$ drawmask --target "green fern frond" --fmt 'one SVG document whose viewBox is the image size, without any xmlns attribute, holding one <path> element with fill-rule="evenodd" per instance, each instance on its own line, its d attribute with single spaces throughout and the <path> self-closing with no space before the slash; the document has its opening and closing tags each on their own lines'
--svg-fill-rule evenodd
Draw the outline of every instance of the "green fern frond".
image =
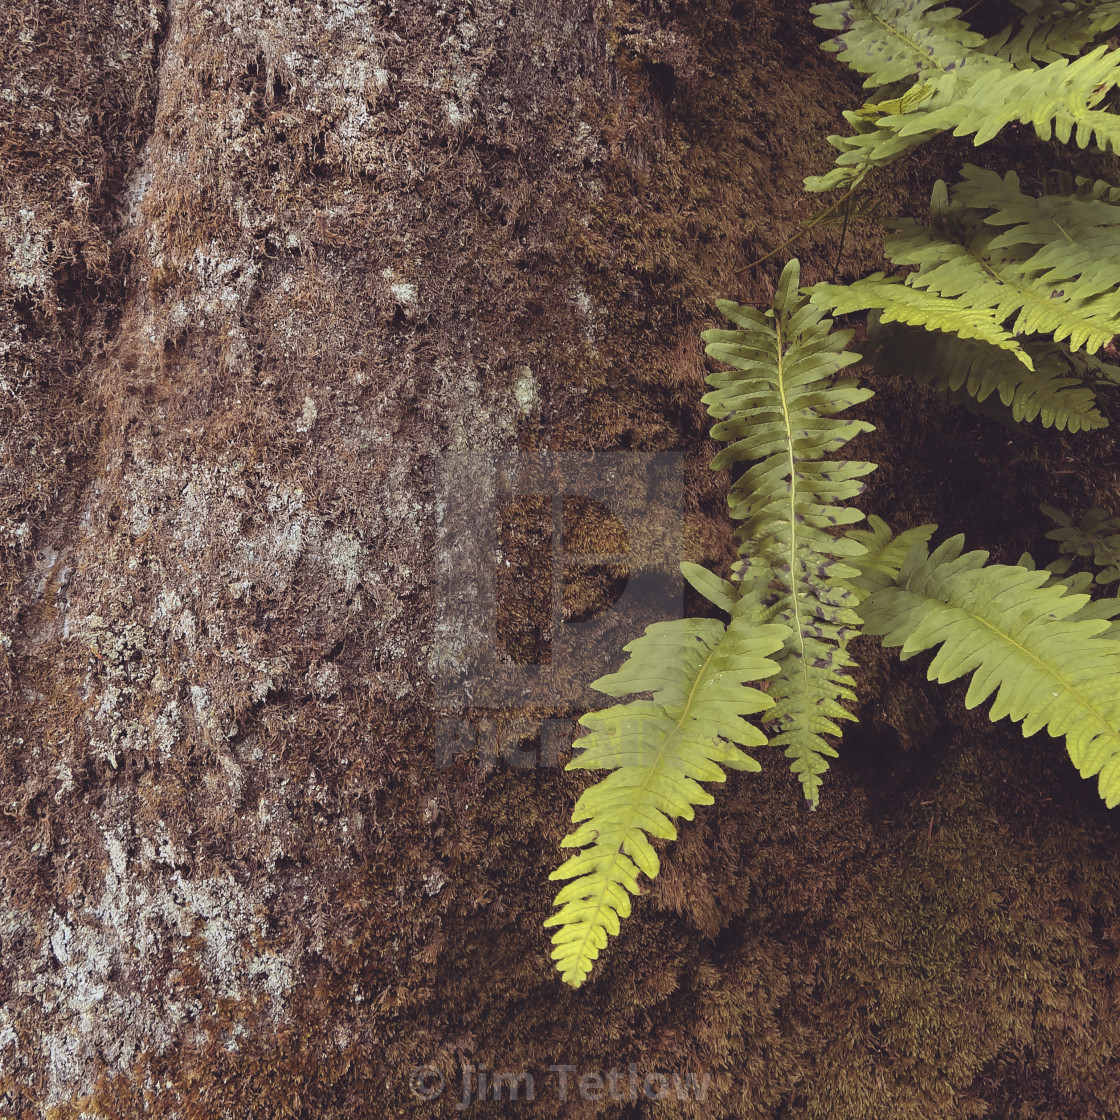
<svg viewBox="0 0 1120 1120">
<path fill-rule="evenodd" d="M 1105 299 L 1106 311 L 1120 315 L 1120 266 L 1115 261 L 1120 252 L 1120 206 L 1101 197 L 1086 197 L 1084 193 L 1029 195 L 1020 190 L 1018 176 L 1012 171 L 1003 176 L 967 164 L 962 171 L 964 179 L 952 189 L 953 203 L 980 217 L 985 225 L 1005 230 L 990 241 L 988 248 L 1005 260 L 1022 260 L 1031 274 L 1038 274 L 1042 285 L 1066 288 L 1065 298 Z M 1069 285 L 1076 284 L 1076 292 L 1070 293 Z"/>
<path fill-rule="evenodd" d="M 885 114 L 874 112 L 870 114 L 863 110 L 844 110 L 842 115 L 855 132 L 847 136 L 836 134 L 827 136 L 828 143 L 840 152 L 834 167 L 824 174 L 805 177 L 803 185 L 808 192 L 819 193 L 842 188 L 848 189 L 861 183 L 873 170 L 889 165 L 909 151 L 935 136 L 937 130 L 902 136 L 878 125 Z M 925 87 L 921 92 L 932 95 L 932 87 Z"/>
<path fill-rule="evenodd" d="M 1099 201 L 1050 194 L 1037 199 L 1020 191 L 1013 171 L 1003 178 L 968 164 L 963 182 L 954 187 L 951 196 L 940 180 L 932 192 L 930 225 L 901 219 L 885 244 L 886 255 L 896 264 L 919 267 L 905 279 L 908 285 L 992 311 L 1000 323 L 1014 316 L 1014 333 L 1051 334 L 1057 342 L 1068 338 L 1072 349 L 1098 350 L 1109 342 L 1120 327 L 1120 268 L 1112 259 L 1120 250 L 1120 207 Z"/>
<path fill-rule="evenodd" d="M 1029 68 L 1065 57 L 1077 56 L 1090 44 L 1120 23 L 1120 3 L 1115 0 L 1012 0 L 1025 14 L 1017 28 L 1013 23 L 985 44 L 984 50 L 1010 62 L 1018 68 Z"/>
<path fill-rule="evenodd" d="M 1047 141 L 1054 135 L 1063 143 L 1075 142 L 1082 149 L 1092 144 L 1110 151 L 1120 150 L 1120 116 L 1096 108 L 1108 91 L 1120 82 L 1120 51 L 1101 46 L 1072 61 L 1061 59 L 1036 70 L 1018 70 L 1008 65 L 978 66 L 968 72 L 951 72 L 939 81 L 936 96 L 909 113 L 879 117 L 878 124 L 902 137 L 934 131 L 950 131 L 956 136 L 972 135 L 977 146 L 990 140 L 1007 125 L 1016 122 L 1032 125 L 1040 139 Z"/>
<path fill-rule="evenodd" d="M 1030 356 L 990 309 L 970 307 L 959 300 L 943 297 L 934 292 L 908 286 L 897 278 L 886 278 L 881 271 L 848 285 L 820 283 L 809 289 L 811 300 L 817 306 L 837 315 L 877 309 L 882 323 L 898 322 L 921 327 L 925 330 L 949 332 L 966 339 L 975 339 L 1007 352 L 1029 369 L 1034 367 Z"/>
<path fill-rule="evenodd" d="M 867 77 L 863 86 L 870 88 L 920 76 L 927 72 L 938 74 L 946 73 L 959 66 L 985 39 L 956 18 L 960 8 L 938 6 L 941 0 L 843 0 L 813 5 L 810 9 L 817 27 L 838 33 L 822 45 L 826 51 L 837 52 L 840 59 Z"/>
<path fill-rule="evenodd" d="M 774 701 L 750 684 L 773 675 L 779 666 L 767 656 L 781 649 L 787 628 L 753 621 L 757 605 L 745 600 L 728 625 L 716 620 L 696 618 L 657 623 L 624 648 L 631 656 L 617 673 L 598 679 L 592 687 L 612 697 L 651 691 L 654 698 L 620 703 L 581 718 L 591 734 L 573 744 L 582 751 L 566 769 L 607 769 L 613 772 L 580 796 L 571 819 L 580 826 L 562 841 L 562 847 L 581 848 L 549 876 L 553 880 L 570 880 L 555 897 L 560 910 L 544 922 L 554 928 L 552 956 L 565 982 L 576 988 L 585 980 L 610 935 L 618 935 L 620 919 L 630 915 L 630 895 L 640 893 L 638 874 L 655 877 L 661 865 L 648 836 L 677 839 L 672 817 L 694 818 L 693 806 L 712 804 L 713 798 L 699 782 L 725 781 L 724 767 L 758 771 L 759 763 L 737 747 L 765 745 L 765 735 L 744 718 L 765 711 Z"/>
<path fill-rule="evenodd" d="M 1120 52 L 1101 46 L 1073 61 L 1061 59 L 1036 70 L 1020 70 L 995 57 L 975 52 L 962 65 L 943 74 L 923 77 L 922 97 L 904 112 L 883 112 L 869 118 L 847 110 L 843 116 L 857 131 L 852 137 L 830 136 L 827 140 L 841 152 L 831 173 L 807 179 L 805 185 L 811 191 L 827 190 L 861 180 L 874 168 L 884 166 L 940 132 L 949 131 L 958 136 L 972 135 L 977 146 L 990 140 L 1013 121 L 1031 125 L 1044 142 L 1055 136 L 1063 143 L 1074 142 L 1084 149 L 1092 144 L 1109 151 L 1120 151 L 1120 115 L 1096 108 L 1110 89 L 1120 83 Z"/>
<path fill-rule="evenodd" d="M 1042 512 L 1060 527 L 1045 534 L 1047 538 L 1059 542 L 1059 550 L 1062 555 L 1057 562 L 1048 566 L 1052 572 L 1063 573 L 1069 570 L 1075 557 L 1086 558 L 1102 570 L 1096 574 L 1096 583 L 1105 584 L 1120 580 L 1120 519 L 1101 509 L 1090 509 L 1076 525 L 1069 515 L 1048 505 L 1041 505 Z"/>
<path fill-rule="evenodd" d="M 736 573 L 749 586 L 763 590 L 764 616 L 789 626 L 791 635 L 778 659 L 782 668 L 769 690 L 776 703 L 767 720 L 778 728 L 771 742 L 784 747 L 811 805 L 816 807 L 822 774 L 836 751 L 823 736 L 840 734 L 836 720 L 853 718 L 840 701 L 853 699 L 848 643 L 859 627 L 856 596 L 846 582 L 858 572 L 843 560 L 862 554 L 864 547 L 838 530 L 864 518 L 860 510 L 836 504 L 861 494 L 874 463 L 827 460 L 857 435 L 873 428 L 868 422 L 839 418 L 839 414 L 873 395 L 837 373 L 860 357 L 844 350 L 852 332 L 831 332 L 832 323 L 798 291 L 799 267 L 793 260 L 782 273 L 773 311 L 764 313 L 723 300 L 717 306 L 741 329 L 705 331 L 706 353 L 734 368 L 707 377 L 713 389 L 703 399 L 715 421 L 711 437 L 729 444 L 711 462 L 714 470 L 745 461 L 753 463 L 731 487 L 729 501 L 741 546 Z"/>
<path fill-rule="evenodd" d="M 881 635 L 887 646 L 900 646 L 903 660 L 932 647 L 940 647 L 928 669 L 928 678 L 944 683 L 973 672 L 964 703 L 971 709 L 996 694 L 989 716 L 993 722 L 1007 716 L 1022 723 L 1025 737 L 1045 727 L 1053 737 L 1064 735 L 1070 756 L 1083 777 L 1098 776 L 1100 794 L 1110 808 L 1120 803 L 1120 642 L 1101 635 L 1110 628 L 1106 619 L 1079 616 L 1089 598 L 1053 581 L 1049 572 L 1008 565 L 986 565 L 987 552 L 962 553 L 963 537 L 957 536 L 930 553 L 923 543 L 912 548 L 895 585 L 876 590 L 861 606 L 866 632 Z"/>
<path fill-rule="evenodd" d="M 1013 423 L 1039 421 L 1043 426 L 1076 431 L 1104 428 L 1108 423 L 1096 407 L 1095 394 L 1076 373 L 1085 367 L 1066 346 L 1048 341 L 1024 342 L 1023 347 L 1033 360 L 1032 370 L 1005 352 L 979 341 L 962 339 L 954 335 L 898 326 L 875 332 L 873 355 L 877 372 L 898 372 L 936 390 L 960 398 L 961 393 L 985 405 L 984 413 L 994 419 L 1004 419 L 988 407 L 993 394 L 1006 410 L 1006 419 Z"/>
</svg>

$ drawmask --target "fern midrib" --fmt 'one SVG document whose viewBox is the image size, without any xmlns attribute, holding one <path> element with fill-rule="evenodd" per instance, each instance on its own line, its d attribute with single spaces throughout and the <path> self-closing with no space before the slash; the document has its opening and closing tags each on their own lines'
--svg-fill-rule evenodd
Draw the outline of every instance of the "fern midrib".
<svg viewBox="0 0 1120 1120">
<path fill-rule="evenodd" d="M 1075 239 L 1066 231 L 1056 219 L 1050 218 L 1052 223 L 1067 240 L 1073 243 Z"/>
<path fill-rule="evenodd" d="M 793 449 L 793 435 L 784 376 L 784 353 L 781 318 L 776 314 L 776 369 L 778 389 L 787 437 L 786 444 L 790 475 L 789 500 L 790 504 L 789 521 L 790 526 L 789 543 L 789 576 L 793 607 L 794 632 L 800 648 L 801 675 L 805 697 L 805 713 L 809 711 L 813 700 L 805 640 L 801 617 L 801 596 L 795 573 L 798 550 L 796 510 L 797 496 L 797 484 L 796 461 Z"/>
<path fill-rule="evenodd" d="M 664 738 L 655 763 L 650 767 L 647 778 L 637 790 L 622 835 L 624 840 L 630 833 L 639 805 L 643 804 L 643 799 L 655 774 L 659 773 L 669 745 L 673 739 L 682 729 L 695 698 L 696 691 L 703 680 L 708 667 L 726 636 L 726 631 L 724 637 L 717 641 L 701 664 L 675 727 Z M 600 919 L 604 908 L 608 884 L 615 881 L 612 877 L 612 873 L 618 862 L 618 857 L 624 854 L 621 843 L 604 870 L 600 872 L 602 883 L 599 895 L 595 902 L 594 917 L 587 921 L 587 931 L 580 946 L 576 961 L 582 960 L 587 950 L 591 930 L 600 928 Z"/>
<path fill-rule="evenodd" d="M 1006 631 L 998 628 L 982 616 L 965 607 L 955 607 L 1013 646 L 1040 667 L 1083 707 L 1094 715 L 1098 720 L 1116 739 L 1120 741 L 1120 729 L 1113 727 L 1111 721 L 1070 682 L 1056 671 L 1052 666 L 1019 642 Z"/>
</svg>

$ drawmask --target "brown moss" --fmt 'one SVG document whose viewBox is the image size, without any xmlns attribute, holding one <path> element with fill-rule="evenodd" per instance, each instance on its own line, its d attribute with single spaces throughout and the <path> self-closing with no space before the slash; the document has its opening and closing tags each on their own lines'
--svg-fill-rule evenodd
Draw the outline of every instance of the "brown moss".
<svg viewBox="0 0 1120 1120">
<path fill-rule="evenodd" d="M 4 553 L 8 611 L 0 769 L 5 987 L 19 1049 L 1 1048 L 0 1112 L 17 1116 L 345 1117 L 454 1114 L 463 1063 L 537 1071 L 540 1116 L 643 1115 L 644 1103 L 558 1100 L 549 1065 L 712 1074 L 708 1102 L 663 1101 L 665 1115 L 718 1117 L 1047 1115 L 1103 1119 L 1117 1096 L 1115 825 L 1052 742 L 1023 742 L 869 649 L 860 734 L 831 769 L 821 812 L 808 815 L 780 757 L 758 775 L 737 775 L 666 854 L 663 871 L 579 993 L 554 980 L 542 926 L 567 815 L 586 777 L 466 755 L 437 766 L 430 653 L 444 611 L 433 575 L 436 470 L 449 446 L 502 461 L 521 449 L 682 451 L 687 555 L 717 564 L 730 558 L 722 477 L 709 471 L 699 337 L 717 295 L 764 300 L 780 261 L 743 273 L 815 208 L 799 181 L 828 161 L 824 138 L 859 85 L 818 48 L 806 14 L 764 4 L 359 5 L 217 5 L 181 0 L 161 27 L 138 8 L 55 10 L 9 61 L 58 101 L 54 120 L 94 106 L 100 123 L 61 140 L 0 149 L 54 239 L 38 289 L 8 293 L 0 311 L 20 334 L 18 406 L 3 398 L 14 458 L 1 517 L 32 527 Z M 1108 492 L 1111 441 L 1029 436 L 1010 453 L 1004 436 L 895 385 L 876 385 L 872 505 L 890 521 L 940 520 L 1006 552 L 1038 532 L 1004 500 L 1013 473 L 1053 497 L 1053 455 L 1070 460 L 1059 494 L 1072 502 Z M 512 509 L 505 544 L 516 574 L 503 589 L 501 624 L 527 657 L 543 649 L 543 510 Z M 559 528 L 572 551 L 612 553 L 643 547 L 594 506 L 566 503 Z M 570 565 L 562 605 L 572 618 L 610 603 L 625 569 Z M 964 150 L 942 145 L 889 184 L 920 206 L 931 174 Z M 825 229 L 797 247 L 810 278 L 830 272 L 839 233 Z M 76 159 L 92 184 L 88 224 L 59 209 Z M 448 1079 L 445 1094 L 426 1104 L 410 1093 L 409 1071 L 431 1063 Z M 878 250 L 874 229 L 857 227 L 842 268 L 859 273 Z M 517 713 L 467 711 L 500 737 Z M 526 368 L 537 388 L 535 405 L 513 396 Z M 476 1115 L 505 1115 L 509 1102 L 486 1101 Z M 16 126 L 39 127 L 28 101 Z"/>
</svg>

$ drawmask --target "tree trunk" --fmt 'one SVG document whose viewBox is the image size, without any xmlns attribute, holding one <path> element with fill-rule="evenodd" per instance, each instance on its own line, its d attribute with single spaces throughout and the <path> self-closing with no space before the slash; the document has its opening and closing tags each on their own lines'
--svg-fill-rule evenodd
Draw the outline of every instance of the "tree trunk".
<svg viewBox="0 0 1120 1120">
<path fill-rule="evenodd" d="M 663 871 L 578 992 L 558 983 L 544 929 L 571 804 L 588 779 L 557 768 L 557 739 L 588 702 L 585 685 L 636 633 L 613 612 L 643 520 L 619 521 L 609 485 L 510 484 L 502 472 L 548 451 L 561 463 L 659 464 L 684 485 L 676 531 L 686 558 L 718 565 L 730 555 L 722 479 L 708 470 L 700 332 L 716 296 L 766 301 L 774 269 L 741 270 L 813 212 L 800 180 L 828 163 L 825 141 L 859 84 L 820 50 L 807 12 L 768 0 L 292 0 L 36 0 L 6 14 L 0 101 L 3 413 L 0 820 L 0 1116 L 355 1118 L 457 1114 L 466 1087 L 478 1116 L 508 1115 L 512 1076 L 547 1117 L 655 1114 L 705 1117 L 960 1118 L 1030 1106 L 1051 1117 L 1104 1118 L 1120 1095 L 1116 827 L 1052 742 L 1022 744 L 870 651 L 866 710 L 810 817 L 780 756 L 733 780 L 666 851 Z M 859 452 L 929 483 L 915 495 L 877 482 L 878 511 L 900 522 L 962 505 L 932 436 L 943 414 L 915 392 L 882 387 L 873 417 L 895 428 Z M 603 618 L 585 657 L 559 661 L 565 625 Z M 812 280 L 828 274 L 837 235 L 824 233 L 800 253 Z M 874 253 L 874 230 L 852 238 L 858 273 Z M 568 570 L 557 540 L 602 562 Z"/>
</svg>

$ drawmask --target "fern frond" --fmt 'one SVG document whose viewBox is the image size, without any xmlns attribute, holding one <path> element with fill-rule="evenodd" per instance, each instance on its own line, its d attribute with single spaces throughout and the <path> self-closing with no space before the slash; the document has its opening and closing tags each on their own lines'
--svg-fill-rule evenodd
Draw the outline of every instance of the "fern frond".
<svg viewBox="0 0 1120 1120">
<path fill-rule="evenodd" d="M 981 217 L 984 225 L 1004 229 L 988 243 L 989 250 L 1004 259 L 1022 260 L 1030 274 L 1038 274 L 1042 285 L 1066 288 L 1065 298 L 1093 299 L 1107 296 L 1105 312 L 1120 315 L 1120 266 L 1115 261 L 1120 252 L 1120 206 L 1097 195 L 1049 193 L 1037 198 L 1020 190 L 1018 176 L 1012 171 L 1001 178 L 997 173 L 966 164 L 962 181 L 952 188 L 953 203 Z M 1070 293 L 1069 285 L 1076 284 L 1077 291 Z"/>
<path fill-rule="evenodd" d="M 807 191 L 815 193 L 857 186 L 874 170 L 889 165 L 909 151 L 935 136 L 937 132 L 932 129 L 922 134 L 910 134 L 904 137 L 879 125 L 885 113 L 875 112 L 869 105 L 870 113 L 865 110 L 844 110 L 842 115 L 855 132 L 847 136 L 836 134 L 827 136 L 828 143 L 840 152 L 834 167 L 824 174 L 805 177 L 803 185 Z M 932 87 L 919 87 L 924 99 L 932 95 Z"/>
<path fill-rule="evenodd" d="M 946 73 L 958 67 L 974 49 L 984 42 L 985 38 L 954 17 L 960 14 L 960 8 L 939 6 L 941 0 L 841 0 L 813 5 L 810 9 L 817 27 L 838 33 L 822 45 L 824 50 L 837 53 L 840 59 L 867 77 L 863 86 L 870 88 L 920 76 L 927 72 Z"/>
<path fill-rule="evenodd" d="M 1005 61 L 977 51 L 948 73 L 923 78 L 920 95 L 905 112 L 885 111 L 869 117 L 847 110 L 843 116 L 857 131 L 852 137 L 831 136 L 827 139 L 840 153 L 831 172 L 805 180 L 807 190 L 818 191 L 848 185 L 865 177 L 873 168 L 884 166 L 940 132 L 950 131 L 957 136 L 973 135 L 975 145 L 984 144 L 1013 122 L 1031 125 L 1044 142 L 1055 136 L 1064 144 L 1072 140 L 1083 149 L 1093 144 L 1108 151 L 1120 151 L 1120 115 L 1096 108 L 1108 91 L 1120 82 L 1120 52 L 1101 46 L 1073 61 L 1061 59 L 1036 70 L 1020 70 Z"/>
<path fill-rule="evenodd" d="M 927 676 L 942 683 L 973 673 L 964 703 L 971 709 L 996 694 L 989 716 L 993 722 L 1007 716 L 1022 723 L 1025 737 L 1045 727 L 1052 736 L 1065 736 L 1068 752 L 1083 777 L 1098 776 L 1100 794 L 1110 808 L 1120 802 L 1120 643 L 1102 635 L 1110 626 L 1104 618 L 1077 617 L 1090 600 L 1053 581 L 1049 572 L 1008 565 L 986 565 L 987 552 L 962 553 L 963 537 L 957 536 L 930 553 L 923 543 L 913 547 L 894 585 L 875 591 L 861 606 L 866 632 L 881 635 L 887 646 L 901 646 L 902 659 L 938 646 Z"/>
<path fill-rule="evenodd" d="M 1120 327 L 1120 268 L 1112 259 L 1120 250 L 1120 207 L 1099 201 L 1050 194 L 1037 199 L 1020 191 L 1013 171 L 1002 179 L 997 174 L 966 164 L 963 182 L 953 187 L 952 198 L 941 180 L 933 190 L 929 226 L 909 219 L 899 221 L 885 244 L 885 254 L 896 264 L 920 266 L 906 280 L 908 285 L 990 310 L 1002 322 L 1014 316 L 1014 333 L 1043 333 L 1093 351 L 1107 344 Z"/>
<path fill-rule="evenodd" d="M 654 698 L 616 704 L 580 718 L 591 734 L 573 744 L 582 751 L 566 769 L 607 769 L 613 772 L 580 796 L 571 819 L 580 826 L 562 841 L 562 847 L 581 848 L 550 875 L 551 880 L 570 880 L 555 897 L 560 910 L 544 922 L 554 928 L 552 956 L 565 982 L 576 988 L 585 980 L 610 935 L 618 935 L 620 919 L 630 915 L 630 894 L 639 894 L 638 876 L 656 877 L 661 864 L 648 836 L 677 839 L 672 817 L 694 818 L 693 806 L 712 804 L 713 798 L 699 782 L 725 781 L 724 767 L 758 771 L 760 765 L 737 746 L 765 745 L 765 735 L 744 718 L 765 711 L 774 701 L 750 684 L 773 675 L 779 666 L 767 657 L 781 648 L 788 629 L 780 625 L 755 624 L 752 605 L 745 600 L 728 625 L 716 620 L 695 618 L 657 623 L 624 648 L 631 656 L 618 672 L 599 679 L 591 687 L 613 697 L 651 691 Z"/>
<path fill-rule="evenodd" d="M 958 395 L 964 393 L 979 403 L 988 402 L 993 393 L 1007 410 L 1007 418 L 1013 422 L 1040 420 L 1043 426 L 1076 431 L 1104 428 L 1108 423 L 1096 407 L 1095 394 L 1076 373 L 1083 367 L 1075 355 L 1061 344 L 1044 341 L 1022 343 L 1032 360 L 1032 370 L 1003 351 L 984 343 L 936 331 L 932 333 L 909 327 L 895 327 L 875 333 L 874 363 L 877 371 L 901 373 L 938 391 Z"/>
<path fill-rule="evenodd" d="M 942 297 L 936 293 L 908 286 L 899 279 L 885 277 L 881 271 L 848 285 L 820 283 L 809 289 L 812 304 L 838 315 L 867 310 L 879 310 L 882 323 L 898 322 L 921 327 L 925 330 L 949 332 L 966 339 L 975 339 L 1007 352 L 1029 369 L 1033 368 L 1033 360 L 990 309 L 970 307 L 955 299 Z"/>
<path fill-rule="evenodd" d="M 1090 509 L 1076 525 L 1069 515 L 1048 505 L 1042 505 L 1041 511 L 1060 527 L 1045 534 L 1047 538 L 1059 542 L 1060 560 L 1049 566 L 1051 571 L 1061 573 L 1069 570 L 1074 557 L 1088 558 L 1093 564 L 1102 569 L 1095 577 L 1098 584 L 1106 584 L 1120 580 L 1120 519 L 1101 509 Z"/>
<path fill-rule="evenodd" d="M 877 124 L 903 137 L 933 131 L 951 131 L 956 136 L 972 135 L 977 146 L 993 138 L 1003 127 L 1014 122 L 1032 125 L 1040 139 L 1047 141 L 1054 135 L 1063 143 L 1075 142 L 1082 149 L 1092 144 L 1110 151 L 1120 150 L 1120 116 L 1096 107 L 1108 91 L 1120 82 L 1120 50 L 1110 50 L 1103 45 L 1072 61 L 1061 59 L 1036 70 L 1019 70 L 1004 64 L 981 66 L 948 75 L 939 81 L 936 96 L 907 114 L 883 116 Z"/>
<path fill-rule="evenodd" d="M 984 50 L 1010 62 L 1018 68 L 1030 68 L 1066 57 L 1077 56 L 1090 44 L 1120 23 L 1120 3 L 1115 0 L 1012 0 L 1025 14 L 1017 28 L 1011 24 L 985 44 Z"/>
<path fill-rule="evenodd" d="M 785 747 L 811 806 L 817 806 L 821 775 L 836 752 L 823 736 L 840 734 L 836 720 L 853 718 L 840 701 L 853 699 L 848 643 L 859 627 L 856 596 L 846 582 L 858 572 L 843 560 L 862 554 L 862 545 L 837 531 L 864 518 L 860 510 L 836 504 L 861 494 L 873 463 L 825 459 L 872 425 L 838 415 L 873 395 L 839 372 L 860 357 L 844 350 L 852 332 L 831 332 L 831 322 L 798 291 L 799 266 L 792 260 L 783 272 L 772 311 L 765 313 L 724 300 L 717 306 L 741 329 L 705 331 L 706 353 L 734 368 L 707 377 L 713 389 L 703 399 L 716 423 L 711 437 L 729 444 L 711 462 L 714 470 L 745 461 L 753 463 L 732 486 L 729 498 L 743 557 L 735 572 L 748 584 L 763 591 L 764 616 L 789 626 L 791 634 L 778 658 L 782 669 L 769 690 L 776 703 L 768 719 L 778 729 L 770 742 Z"/>
</svg>

